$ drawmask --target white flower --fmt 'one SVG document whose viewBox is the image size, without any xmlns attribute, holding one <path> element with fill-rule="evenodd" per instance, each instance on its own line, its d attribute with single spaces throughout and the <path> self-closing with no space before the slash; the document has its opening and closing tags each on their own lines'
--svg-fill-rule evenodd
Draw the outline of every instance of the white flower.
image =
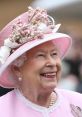
<svg viewBox="0 0 82 117">
<path fill-rule="evenodd" d="M 42 23 L 40 23 L 40 26 L 39 24 L 38 29 L 42 31 L 43 32 L 48 28 L 46 24 Z"/>
<path fill-rule="evenodd" d="M 62 24 L 59 24 L 55 25 L 55 27 L 52 32 L 54 32 L 54 33 L 58 31 L 58 30 L 61 25 Z"/>
<path fill-rule="evenodd" d="M 4 46 L 10 47 L 11 48 L 15 48 L 20 46 L 22 44 L 15 43 L 17 42 L 13 42 L 9 39 L 11 38 L 6 38 L 8 39 L 4 40 Z"/>
<path fill-rule="evenodd" d="M 27 15 L 28 17 L 26 25 L 25 23 L 24 25 L 22 21 L 20 21 L 21 18 L 17 20 L 19 21 L 15 24 L 13 24 L 11 35 L 10 34 L 8 38 L 4 40 L 4 44 L 0 49 L 0 60 L 2 64 L 5 62 L 10 55 L 11 53 L 11 49 L 13 53 L 13 50 L 18 48 L 20 46 L 27 42 L 31 41 L 35 39 L 43 39 L 44 35 L 49 33 L 54 32 L 54 33 L 57 32 L 58 28 L 59 30 L 60 24 L 56 25 L 55 26 L 55 22 L 54 19 L 50 16 L 48 16 L 46 11 L 43 9 L 38 8 L 36 9 L 29 8 L 29 10 Z"/>
<path fill-rule="evenodd" d="M 6 46 L 2 46 L 0 49 L 0 62 L 3 64 L 6 60 L 10 54 L 11 49 L 10 48 Z"/>
</svg>

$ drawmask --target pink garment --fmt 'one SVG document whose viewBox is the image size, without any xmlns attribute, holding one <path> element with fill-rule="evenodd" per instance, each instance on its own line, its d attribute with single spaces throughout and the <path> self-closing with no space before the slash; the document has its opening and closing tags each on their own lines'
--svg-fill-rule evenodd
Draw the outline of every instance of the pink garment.
<svg viewBox="0 0 82 117">
<path fill-rule="evenodd" d="M 58 95 L 58 99 L 55 104 L 51 107 L 50 108 L 46 108 L 41 106 L 39 106 L 33 103 L 28 100 L 22 95 L 21 94 L 17 89 L 14 90 L 1 97 L 0 98 L 0 117 L 81 117 L 82 112 L 81 108 L 82 110 L 82 94 L 81 94 L 74 92 L 60 89 L 56 89 L 56 91 Z M 79 115 L 79 111 L 80 113 L 81 111 L 80 116 L 78 116 L 74 115 L 73 112 L 73 108 L 75 112 L 76 111 L 78 115 Z"/>
</svg>

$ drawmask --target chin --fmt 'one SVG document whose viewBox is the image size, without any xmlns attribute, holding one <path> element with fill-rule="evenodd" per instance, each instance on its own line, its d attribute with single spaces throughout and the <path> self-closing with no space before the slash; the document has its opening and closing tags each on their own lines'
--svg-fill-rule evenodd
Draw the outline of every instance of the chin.
<svg viewBox="0 0 82 117">
<path fill-rule="evenodd" d="M 46 92 L 47 91 L 51 92 L 57 87 L 57 83 L 47 83 L 49 84 L 45 84 L 42 86 L 44 91 Z"/>
</svg>

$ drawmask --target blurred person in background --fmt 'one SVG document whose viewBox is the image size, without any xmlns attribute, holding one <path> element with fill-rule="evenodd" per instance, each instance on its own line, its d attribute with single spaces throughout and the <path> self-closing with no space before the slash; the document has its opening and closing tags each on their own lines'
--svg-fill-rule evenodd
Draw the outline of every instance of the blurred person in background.
<svg viewBox="0 0 82 117">
<path fill-rule="evenodd" d="M 66 58 L 65 61 L 66 62 L 70 65 L 70 68 L 69 73 L 75 75 L 78 79 L 80 82 L 81 78 L 80 68 L 82 64 L 82 52 L 81 54 L 82 48 L 82 39 L 74 39 L 73 43 L 74 41 L 73 46 L 71 54 L 71 57 L 70 58 Z"/>
<path fill-rule="evenodd" d="M 34 9 L 30 7 L 29 6 L 28 12 L 26 12 L 16 18 L 12 21 L 5 27 L 4 27 L 0 33 L 0 46 L 1 44 L 0 53 L 0 84 L 2 87 L 9 88 L 13 88 L 15 89 L 11 91 L 5 95 L 0 97 L 0 116 L 3 117 L 20 117 L 22 114 L 24 117 L 28 116 L 33 117 L 52 117 L 56 116 L 57 117 L 69 117 L 82 117 L 82 94 L 57 88 L 58 83 L 61 77 L 61 71 L 62 67 L 61 62 L 71 45 L 71 37 L 67 35 L 62 33 L 58 33 L 57 31 L 60 25 L 61 24 L 56 25 L 53 18 L 47 14 L 47 11 L 43 9 L 39 8 Z"/>
<path fill-rule="evenodd" d="M 71 50 L 71 53 L 70 57 L 65 58 L 64 61 L 64 67 L 66 68 L 67 66 L 68 70 L 67 73 L 65 77 L 66 77 L 65 80 L 68 81 L 66 80 L 70 81 L 70 89 L 72 85 L 73 86 L 74 83 L 74 89 L 71 89 L 82 93 L 82 88 L 80 88 L 80 87 L 82 83 L 82 52 L 81 54 L 82 48 L 82 39 L 78 38 L 80 39 L 74 39 L 73 42 L 73 46 Z M 71 80 L 70 78 L 71 76 Z M 64 74 L 64 71 L 63 72 Z"/>
</svg>

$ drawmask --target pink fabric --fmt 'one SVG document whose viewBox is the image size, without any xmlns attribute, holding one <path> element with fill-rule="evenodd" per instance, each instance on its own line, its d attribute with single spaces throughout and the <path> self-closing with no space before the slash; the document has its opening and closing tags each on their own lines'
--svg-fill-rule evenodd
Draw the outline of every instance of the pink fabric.
<svg viewBox="0 0 82 117">
<path fill-rule="evenodd" d="M 8 88 L 12 87 L 10 88 L 14 87 L 15 89 L 15 86 L 13 82 L 12 83 L 12 79 L 15 77 L 11 74 L 13 73 L 10 71 L 10 67 L 9 65 L 20 56 L 27 51 L 36 46 L 46 42 L 49 41 L 53 41 L 54 43 L 55 44 L 59 47 L 60 53 L 61 58 L 63 58 L 69 49 L 71 44 L 71 37 L 68 36 L 68 35 L 61 33 L 53 33 L 49 34 L 46 34 L 44 37 L 44 39 L 36 40 L 34 40 L 30 42 L 26 43 L 18 48 L 15 52 L 10 55 L 6 61 L 5 64 L 3 64 L 0 68 L 0 86 Z"/>
<path fill-rule="evenodd" d="M 32 107 L 29 103 L 28 105 L 24 102 L 23 101 L 20 97 L 21 96 L 16 96 L 18 95 L 14 92 L 16 91 L 11 91 L 11 92 L 1 97 L 0 98 L 0 117 L 74 117 L 72 113 L 71 112 L 70 104 L 74 104 L 75 106 L 79 106 L 82 110 L 82 94 L 79 94 L 75 92 L 70 91 L 62 90 L 57 89 L 56 92 L 58 93 L 59 99 L 59 103 L 54 106 L 55 107 L 50 109 L 46 108 L 37 106 L 35 110 L 34 107 Z"/>
<path fill-rule="evenodd" d="M 22 22 L 26 23 L 28 18 L 27 16 L 27 12 L 24 13 L 17 17 L 6 25 L 2 30 L 0 33 L 0 47 L 2 44 L 4 39 L 7 38 L 8 38 L 12 31 L 12 24 L 14 24 L 18 22 L 18 18 L 19 20 L 21 17 L 22 21 Z"/>
<path fill-rule="evenodd" d="M 61 33 L 60 33 L 50 32 L 52 33 L 44 34 L 44 38 L 42 39 L 37 39 L 26 43 L 21 46 L 14 51 L 15 52 L 11 54 L 7 59 L 5 63 L 1 66 L 0 67 L 0 86 L 7 88 L 12 88 L 14 87 L 15 89 L 15 85 L 12 81 L 12 79 L 15 77 L 11 74 L 13 73 L 10 71 L 10 64 L 20 56 L 25 53 L 25 52 L 30 50 L 32 48 L 46 42 L 51 40 L 52 42 L 52 39 L 54 43 L 60 48 L 59 51 L 60 49 L 60 54 L 61 58 L 63 58 L 67 52 L 70 47 L 71 43 L 71 37 L 65 34 Z M 19 19 L 23 22 L 22 23 L 26 24 L 24 23 L 28 24 L 29 21 L 27 20 L 29 19 L 28 12 L 26 12 L 22 14 L 17 17 L 5 26 L 0 33 L 0 46 L 3 46 L 4 42 L 5 39 L 9 38 L 12 33 L 13 24 L 17 24 L 17 23 Z"/>
</svg>

